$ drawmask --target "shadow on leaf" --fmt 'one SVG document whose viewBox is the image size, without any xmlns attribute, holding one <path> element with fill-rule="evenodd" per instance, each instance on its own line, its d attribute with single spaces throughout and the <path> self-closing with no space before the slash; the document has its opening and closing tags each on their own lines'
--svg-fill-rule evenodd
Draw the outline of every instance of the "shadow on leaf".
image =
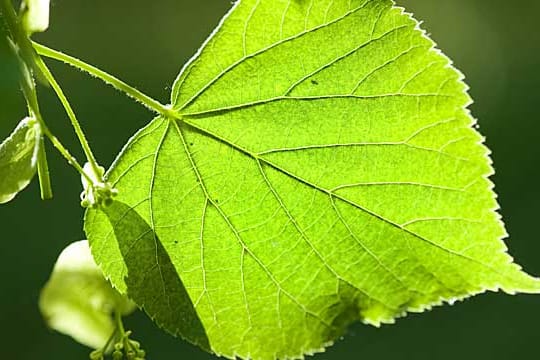
<svg viewBox="0 0 540 360">
<path fill-rule="evenodd" d="M 142 307 L 162 327 L 167 330 L 176 329 L 172 335 L 178 335 L 210 352 L 211 352 L 208 338 L 191 300 L 168 254 L 156 234 L 142 217 L 133 209 L 121 202 L 115 201 L 103 210 L 113 227 L 116 240 L 127 269 L 125 280 L 128 289 L 127 295 Z"/>
</svg>

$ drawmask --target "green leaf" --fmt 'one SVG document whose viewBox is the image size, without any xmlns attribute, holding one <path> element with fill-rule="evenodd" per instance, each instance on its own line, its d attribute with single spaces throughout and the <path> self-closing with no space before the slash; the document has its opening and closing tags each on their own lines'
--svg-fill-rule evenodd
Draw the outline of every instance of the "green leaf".
<svg viewBox="0 0 540 360">
<path fill-rule="evenodd" d="M 103 213 L 89 211 L 86 224 L 87 231 L 97 238 L 104 239 L 104 243 L 93 243 L 93 252 L 105 273 L 120 292 L 126 294 L 133 299 L 165 329 L 174 335 L 188 334 L 190 341 L 206 350 L 211 350 L 205 331 L 195 310 L 189 296 L 169 255 L 146 220 L 129 206 L 119 201 L 113 201 L 111 205 L 105 207 Z M 117 259 L 118 263 L 102 262 L 103 259 Z"/>
<path fill-rule="evenodd" d="M 35 119 L 28 117 L 21 121 L 13 132 L 5 141 L 0 144 L 0 204 L 9 202 L 11 200 L 30 183 L 36 172 L 37 160 L 40 143 L 41 131 L 39 125 Z"/>
<path fill-rule="evenodd" d="M 418 27 L 418 23 L 389 0 L 244 0 L 237 2 L 205 45 L 183 70 L 174 85 L 172 100 L 178 119 L 157 118 L 130 140 L 108 173 L 108 179 L 119 191 L 118 201 L 126 208 L 122 221 L 100 210 L 88 211 L 85 226 L 95 257 L 118 290 L 130 292 L 129 277 L 142 271 L 137 264 L 155 272 L 135 283 L 138 303 L 158 304 L 167 293 L 169 283 L 181 280 L 214 353 L 225 356 L 259 359 L 294 358 L 320 351 L 341 335 L 348 324 L 356 320 L 375 325 L 390 323 L 407 312 L 418 312 L 489 290 L 539 293 L 540 281 L 522 272 L 509 255 L 501 239 L 506 236 L 489 177 L 493 172 L 490 159 L 467 108 L 471 101 L 461 75 Z M 181 330 L 183 323 L 169 324 L 179 310 L 169 302 L 146 310 L 163 327 L 196 343 L 201 331 Z M 129 227 L 128 215 L 147 225 Z M 169 301 L 182 301 L 176 296 Z"/>
<path fill-rule="evenodd" d="M 97 349 L 103 348 L 115 330 L 116 326 L 111 314 L 116 311 L 126 316 L 135 310 L 135 304 L 112 288 L 109 282 L 104 278 L 103 274 L 94 261 L 90 252 L 88 241 L 82 240 L 71 244 L 62 251 L 55 265 L 50 278 L 41 293 L 39 303 L 40 309 L 48 325 L 59 332 L 69 335 L 82 344 Z"/>
</svg>

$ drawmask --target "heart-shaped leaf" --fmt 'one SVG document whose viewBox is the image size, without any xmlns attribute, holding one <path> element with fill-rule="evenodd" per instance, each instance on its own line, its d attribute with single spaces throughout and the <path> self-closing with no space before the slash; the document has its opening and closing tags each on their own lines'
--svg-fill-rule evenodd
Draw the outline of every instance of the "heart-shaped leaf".
<svg viewBox="0 0 540 360">
<path fill-rule="evenodd" d="M 157 118 L 130 140 L 107 175 L 120 192 L 118 199 L 126 209 L 118 220 L 97 209 L 88 211 L 85 227 L 97 260 L 119 290 L 139 293 L 134 297 L 162 327 L 200 344 L 200 327 L 186 328 L 177 314 L 182 307 L 194 308 L 212 351 L 223 356 L 258 359 L 295 358 L 321 350 L 339 336 L 350 322 L 357 320 L 370 324 L 390 323 L 408 311 L 417 312 L 488 290 L 540 292 L 540 282 L 522 272 L 507 253 L 502 238 L 506 236 L 489 177 L 493 172 L 488 153 L 466 107 L 471 103 L 460 74 L 419 27 L 418 23 L 389 0 L 240 0 L 194 58 L 184 68 L 174 86 L 172 99 L 178 118 Z M 148 274 L 130 286 L 125 279 L 146 269 Z M 170 284 L 180 281 L 188 294 L 169 292 Z M 130 227 L 124 217 L 135 217 L 147 225 Z M 193 312 L 182 310 L 193 324 Z"/>
</svg>

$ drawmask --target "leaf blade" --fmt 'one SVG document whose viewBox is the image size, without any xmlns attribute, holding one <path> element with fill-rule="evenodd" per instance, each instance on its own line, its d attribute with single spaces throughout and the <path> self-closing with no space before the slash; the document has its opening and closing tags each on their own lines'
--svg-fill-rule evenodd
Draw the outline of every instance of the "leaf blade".
<svg viewBox="0 0 540 360">
<path fill-rule="evenodd" d="M 126 148 L 109 174 L 120 190 L 130 190 L 119 198 L 131 207 L 145 201 L 149 203 L 136 210 L 157 234 L 183 282 L 209 339 L 212 351 L 225 356 L 261 359 L 294 358 L 321 350 L 339 336 L 350 322 L 358 319 L 374 325 L 390 322 L 409 311 L 420 311 L 489 290 L 540 292 L 540 283 L 513 264 L 501 239 L 506 236 L 489 179 L 493 169 L 481 136 L 472 127 L 474 121 L 466 108 L 470 102 L 462 77 L 418 27 L 417 22 L 390 1 L 243 1 L 237 2 L 208 41 L 178 77 L 173 88 L 173 106 L 181 115 L 180 119 L 163 119 L 159 131 L 145 136 L 152 145 Z"/>
<path fill-rule="evenodd" d="M 88 211 L 85 216 L 85 231 L 91 239 L 92 252 L 102 270 L 117 290 L 133 299 L 146 311 L 159 326 L 175 336 L 181 336 L 204 349 L 210 351 L 206 333 L 196 313 L 182 280 L 179 276 L 169 254 L 170 249 L 166 250 L 159 236 L 153 229 L 154 223 L 153 216 L 147 212 L 152 206 L 149 196 L 135 203 L 116 200 L 110 205 L 101 210 Z M 142 145 L 161 147 L 162 138 L 168 130 L 167 122 L 158 118 L 131 139 L 125 150 Z M 158 160 L 157 154 L 151 153 L 134 162 L 136 166 L 147 166 L 145 174 L 153 175 L 152 169 Z M 147 180 L 148 176 L 139 175 L 132 186 L 138 187 Z M 146 189 L 152 188 L 152 180 L 149 180 Z M 157 134 L 156 139 L 150 139 L 151 134 Z M 118 186 L 117 179 L 113 185 Z M 130 166 L 130 171 L 135 168 Z"/>
<path fill-rule="evenodd" d="M 0 144 L 0 172 L 2 175 L 0 178 L 0 204 L 6 203 L 10 201 L 29 184 L 36 172 L 38 151 L 40 146 L 41 131 L 39 125 L 35 119 L 27 117 L 21 121 L 9 137 Z"/>
</svg>

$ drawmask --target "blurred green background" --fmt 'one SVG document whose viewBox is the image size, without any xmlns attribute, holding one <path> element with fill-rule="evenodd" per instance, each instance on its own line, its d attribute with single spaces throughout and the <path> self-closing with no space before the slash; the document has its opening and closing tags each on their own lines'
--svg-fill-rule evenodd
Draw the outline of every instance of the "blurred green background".
<svg viewBox="0 0 540 360">
<path fill-rule="evenodd" d="M 540 33 L 537 22 L 540 6 L 539 0 L 521 0 L 517 2 L 498 0 L 400 0 L 399 4 L 412 11 L 444 51 L 466 75 L 475 104 L 471 107 L 492 150 L 497 174 L 493 177 L 510 237 L 507 241 L 511 253 L 529 273 L 540 275 L 540 243 L 536 230 L 540 189 L 536 184 L 540 175 L 538 142 L 540 131 L 539 105 L 540 65 Z M 137 0 L 52 0 L 50 29 L 34 39 L 100 66 L 166 104 L 172 82 L 182 66 L 216 25 L 231 3 L 225 0 L 188 1 L 184 0 L 141 1 Z M 1 359 L 29 360 L 40 359 L 87 359 L 89 351 L 68 338 L 48 330 L 41 319 L 37 306 L 38 292 L 48 277 L 57 256 L 68 243 L 82 238 L 82 210 L 79 206 L 80 181 L 78 176 L 50 146 L 50 163 L 55 193 L 54 201 L 41 202 L 36 182 L 11 204 L 0 206 L 0 325 Z M 515 359 L 537 359 L 540 339 L 540 297 L 522 295 L 486 294 L 455 305 L 435 309 L 427 314 L 415 314 L 380 329 L 359 325 L 353 326 L 342 340 L 316 359 Z M 71 101 L 101 163 L 109 165 L 128 138 L 153 117 L 144 108 L 100 82 L 61 64 L 48 62 Z M 209 359 L 213 357 L 180 340 L 174 339 L 159 330 L 141 313 L 126 320 L 148 351 L 150 360 L 185 359 Z M 0 138 L 4 138 L 25 114 L 25 105 L 18 89 L 14 59 L 7 56 L 6 45 L 3 39 L 0 48 Z M 51 128 L 79 159 L 83 158 L 64 112 L 50 89 L 40 87 L 40 99 L 43 113 Z"/>
</svg>

